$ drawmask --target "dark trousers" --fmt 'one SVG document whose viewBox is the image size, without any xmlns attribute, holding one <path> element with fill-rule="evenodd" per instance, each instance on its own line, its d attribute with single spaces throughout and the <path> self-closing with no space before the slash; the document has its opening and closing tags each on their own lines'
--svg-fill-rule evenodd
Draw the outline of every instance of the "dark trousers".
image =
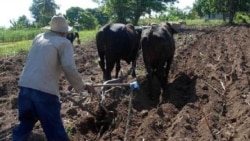
<svg viewBox="0 0 250 141">
<path fill-rule="evenodd" d="M 46 93 L 36 90 L 28 88 L 22 87 L 21 86 L 18 98 L 18 111 L 19 113 L 18 118 L 20 122 L 20 124 L 16 126 L 13 130 L 13 135 L 12 137 L 13 141 L 27 141 L 30 134 L 36 122 L 39 120 L 45 133 L 46 137 L 48 141 L 68 141 L 68 137 L 65 131 L 60 113 L 61 107 L 61 105 L 58 96 Z"/>
</svg>

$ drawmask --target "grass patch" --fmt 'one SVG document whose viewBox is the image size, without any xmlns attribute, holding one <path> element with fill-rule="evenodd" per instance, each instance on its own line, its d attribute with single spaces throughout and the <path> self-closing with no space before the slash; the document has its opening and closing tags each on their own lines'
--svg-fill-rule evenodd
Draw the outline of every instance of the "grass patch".
<svg viewBox="0 0 250 141">
<path fill-rule="evenodd" d="M 32 39 L 30 36 L 25 41 L 24 39 L 20 41 L 13 40 L 9 39 L 9 35 L 6 33 L 4 38 L 8 39 L 8 42 L 0 42 L 0 56 L 9 56 L 16 55 L 21 52 L 25 51 L 25 52 L 29 51 L 29 49 L 36 34 L 32 35 Z M 80 31 L 79 33 L 81 42 L 84 43 L 88 42 L 94 39 L 97 32 L 97 30 L 89 30 L 87 31 Z M 20 36 L 22 37 L 26 35 L 22 34 L 24 35 L 20 34 L 25 32 L 23 30 L 19 32 L 17 30 L 16 33 L 20 33 L 14 36 L 18 37 Z M 14 34 L 14 32 L 10 33 L 13 34 Z M 40 33 L 42 32 L 38 32 L 37 34 Z M 2 33 L 5 31 L 1 31 Z"/>
<path fill-rule="evenodd" d="M 88 42 L 94 39 L 95 39 L 96 34 L 98 30 L 86 30 L 84 31 L 80 31 L 79 34 L 81 42 L 84 43 Z"/>
<path fill-rule="evenodd" d="M 26 52 L 28 51 L 32 43 L 32 40 L 24 40 L 26 41 L 10 42 L 4 43 L 0 43 L 0 56 L 9 56 L 16 55 L 21 52 L 25 51 Z"/>
<path fill-rule="evenodd" d="M 213 26 L 226 24 L 227 23 L 222 20 L 212 19 L 207 20 L 209 21 L 205 21 L 205 19 L 196 19 L 194 20 L 185 20 L 186 24 L 189 25 L 193 25 L 208 26 Z"/>
<path fill-rule="evenodd" d="M 0 30 L 0 43 L 9 42 L 15 42 L 19 41 L 32 40 L 38 33 L 42 33 L 44 31 L 40 29 L 23 29 L 21 30 Z"/>
</svg>

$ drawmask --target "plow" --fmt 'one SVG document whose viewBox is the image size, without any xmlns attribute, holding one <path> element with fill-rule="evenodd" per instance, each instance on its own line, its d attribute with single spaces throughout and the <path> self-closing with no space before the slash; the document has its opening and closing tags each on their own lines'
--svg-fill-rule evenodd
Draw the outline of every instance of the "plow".
<svg viewBox="0 0 250 141">
<path fill-rule="evenodd" d="M 70 97 L 68 97 L 66 98 L 74 104 L 74 105 L 78 106 L 81 110 L 86 111 L 95 119 L 95 123 L 99 128 L 100 126 L 99 133 L 100 135 L 103 129 L 104 130 L 106 130 L 102 128 L 110 128 L 114 122 L 116 117 L 117 117 L 117 112 L 113 110 L 106 107 L 105 105 L 106 95 L 105 97 L 106 92 L 110 90 L 113 87 L 128 87 L 130 88 L 129 101 L 128 111 L 126 132 L 125 135 L 125 139 L 127 132 L 129 123 L 130 111 L 132 107 L 132 98 L 134 90 L 139 88 L 137 81 L 136 81 L 129 83 L 122 83 L 122 79 L 124 78 L 117 78 L 119 79 L 114 79 L 107 81 L 102 84 L 92 84 L 93 87 L 101 87 L 100 91 L 95 94 L 89 94 L 89 95 L 84 98 L 86 98 L 85 102 L 82 103 L 81 101 L 77 102 L 77 101 Z M 97 96 L 97 106 L 96 110 L 94 110 L 87 105 L 92 102 L 93 102 L 93 97 L 96 96 Z"/>
</svg>

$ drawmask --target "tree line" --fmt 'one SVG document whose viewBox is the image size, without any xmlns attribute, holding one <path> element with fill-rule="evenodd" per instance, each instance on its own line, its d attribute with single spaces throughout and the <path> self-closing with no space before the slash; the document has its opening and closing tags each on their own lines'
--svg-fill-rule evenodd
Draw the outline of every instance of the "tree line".
<svg viewBox="0 0 250 141">
<path fill-rule="evenodd" d="M 237 12 L 241 12 L 249 18 L 250 0 L 195 0 L 193 7 L 187 7 L 184 9 L 180 9 L 172 5 L 179 0 L 94 0 L 92 1 L 98 3 L 99 7 L 91 9 L 83 9 L 79 7 L 72 7 L 67 10 L 65 16 L 68 21 L 70 26 L 74 26 L 78 30 L 86 29 L 88 30 L 97 28 L 109 22 L 130 23 L 138 25 L 140 20 L 147 18 L 154 18 L 163 21 L 183 20 L 192 19 L 202 18 L 206 15 L 209 19 L 212 14 L 220 14 L 223 16 L 223 20 L 228 20 L 228 23 L 234 24 L 235 16 Z M 54 0 L 33 0 L 31 5 L 29 9 L 34 19 L 33 23 L 24 15 L 19 17 L 17 21 L 10 21 L 11 25 L 10 29 L 35 28 L 39 28 L 48 25 L 51 17 L 57 14 L 61 14 L 56 12 L 60 7 L 56 4 Z"/>
<path fill-rule="evenodd" d="M 227 17 L 230 24 L 233 24 L 237 12 L 240 12 L 244 14 L 242 15 L 247 15 L 248 19 L 249 18 L 250 6 L 250 0 L 196 0 L 193 6 L 193 8 L 192 10 L 198 14 L 200 16 L 208 15 L 208 17 L 209 19 L 212 14 L 222 14 L 223 18 L 223 20 L 226 20 Z"/>
</svg>

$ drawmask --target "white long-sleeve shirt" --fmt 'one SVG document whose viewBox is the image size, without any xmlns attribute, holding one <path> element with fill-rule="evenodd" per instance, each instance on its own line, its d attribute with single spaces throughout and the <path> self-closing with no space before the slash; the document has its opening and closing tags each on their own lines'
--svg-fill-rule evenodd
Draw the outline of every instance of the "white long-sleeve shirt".
<svg viewBox="0 0 250 141">
<path fill-rule="evenodd" d="M 43 33 L 36 36 L 33 42 L 24 67 L 22 73 L 18 82 L 18 86 L 26 87 L 31 88 L 59 96 L 59 80 L 62 72 L 64 72 L 66 78 L 69 82 L 74 88 L 75 90 L 79 92 L 84 90 L 84 82 L 81 77 L 77 70 L 77 69 L 73 55 L 73 46 L 67 38 L 62 37 L 58 34 L 51 32 Z"/>
</svg>

